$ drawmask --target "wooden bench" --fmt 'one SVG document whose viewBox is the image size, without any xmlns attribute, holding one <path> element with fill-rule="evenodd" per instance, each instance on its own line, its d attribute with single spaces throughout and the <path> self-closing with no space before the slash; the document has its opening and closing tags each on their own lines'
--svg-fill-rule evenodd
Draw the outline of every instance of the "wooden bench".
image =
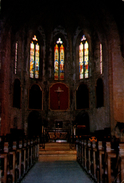
<svg viewBox="0 0 124 183">
<path fill-rule="evenodd" d="M 38 160 L 39 150 L 39 145 L 40 141 L 39 138 L 36 138 L 31 141 L 26 139 L 18 141 L 13 141 L 13 142 L 9 144 L 9 142 L 5 141 L 4 142 L 3 148 L 0 154 L 1 169 L 0 172 L 0 182 L 4 183 L 8 182 L 14 183 L 19 182 L 28 171 L 34 163 Z"/>
<path fill-rule="evenodd" d="M 89 140 L 85 139 L 77 139 L 76 141 L 77 159 L 79 163 L 93 179 L 97 182 L 101 183 L 105 182 L 110 183 L 115 182 L 120 183 L 124 181 L 124 143 L 118 143 L 111 141 L 105 141 L 109 139 L 104 139 L 104 141 L 99 141 L 95 142 L 95 141 L 90 142 Z"/>
</svg>

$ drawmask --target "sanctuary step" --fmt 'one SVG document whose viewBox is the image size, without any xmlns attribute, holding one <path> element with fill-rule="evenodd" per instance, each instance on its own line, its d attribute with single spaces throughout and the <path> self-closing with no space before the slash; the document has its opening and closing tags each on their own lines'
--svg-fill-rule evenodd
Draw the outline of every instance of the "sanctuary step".
<svg viewBox="0 0 124 183">
<path fill-rule="evenodd" d="M 59 143 L 55 142 L 57 143 L 46 143 L 45 145 L 45 149 L 42 149 L 40 146 L 39 151 L 39 161 L 76 161 L 77 157 L 77 152 L 74 148 L 73 150 L 71 149 L 70 148 L 70 144 L 68 143 Z"/>
</svg>

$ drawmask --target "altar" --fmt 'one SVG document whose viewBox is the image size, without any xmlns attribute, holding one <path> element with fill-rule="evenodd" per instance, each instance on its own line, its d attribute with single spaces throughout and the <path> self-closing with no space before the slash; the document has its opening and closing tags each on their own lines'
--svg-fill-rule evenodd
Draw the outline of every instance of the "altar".
<svg viewBox="0 0 124 183">
<path fill-rule="evenodd" d="M 69 138 L 68 140 L 69 136 L 69 131 L 65 129 L 59 128 L 54 128 L 56 129 L 49 130 L 47 131 L 48 135 L 48 141 L 51 142 L 68 142 Z"/>
</svg>

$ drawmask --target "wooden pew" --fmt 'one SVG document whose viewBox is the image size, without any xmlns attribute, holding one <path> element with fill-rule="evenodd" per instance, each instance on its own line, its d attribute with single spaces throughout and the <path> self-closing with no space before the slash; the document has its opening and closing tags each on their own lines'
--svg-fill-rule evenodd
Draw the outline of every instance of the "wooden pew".
<svg viewBox="0 0 124 183">
<path fill-rule="evenodd" d="M 91 174 L 91 170 L 92 158 L 92 145 L 90 140 L 88 140 L 87 150 L 88 152 L 87 163 L 88 165 L 87 169 L 88 167 L 88 173 Z"/>
<path fill-rule="evenodd" d="M 120 176 L 121 182 L 124 182 L 124 143 L 120 143 L 119 146 L 119 150 L 120 164 Z"/>
<path fill-rule="evenodd" d="M 117 158 L 116 157 L 116 153 L 114 149 L 111 149 L 111 142 L 106 142 L 106 146 L 105 157 L 105 168 L 104 166 L 105 170 L 105 176 L 103 177 L 107 177 L 107 180 L 105 180 L 109 183 L 112 183 L 114 181 L 115 177 L 113 176 L 112 175 L 113 171 L 112 168 L 115 168 L 111 166 L 113 159 Z"/>
<path fill-rule="evenodd" d="M 87 142 L 88 141 L 84 140 L 84 169 L 87 170 Z"/>
<path fill-rule="evenodd" d="M 81 140 L 81 144 L 82 152 L 81 150 L 82 154 L 81 155 L 82 159 L 81 166 L 84 167 L 84 142 L 85 141 Z"/>
<path fill-rule="evenodd" d="M 78 161 L 80 164 L 95 181 L 99 183 L 114 183 L 112 182 L 120 183 L 124 182 L 124 143 L 119 143 L 118 140 L 114 142 L 113 140 L 111 141 L 105 141 L 111 139 L 103 139 L 103 141 L 94 142 L 90 143 L 86 138 L 84 139 L 77 139 L 76 142 L 77 156 Z"/>
<path fill-rule="evenodd" d="M 7 182 L 6 178 L 7 178 L 6 174 L 7 176 L 7 153 L 1 153 L 0 156 L 1 167 L 0 170 L 0 182 L 3 183 L 1 182 L 6 183 Z"/>
<path fill-rule="evenodd" d="M 78 161 L 81 165 L 82 161 L 82 145 L 81 140 L 79 140 L 78 145 Z"/>
<path fill-rule="evenodd" d="M 19 182 L 28 171 L 34 163 L 38 160 L 39 152 L 39 147 L 40 139 L 38 138 L 36 138 L 30 141 L 25 138 L 24 141 L 20 140 L 14 141 L 10 138 L 10 141 L 7 139 L 9 139 L 7 136 L 4 141 L 3 145 L 2 147 L 0 143 L 0 182 L 5 183 L 14 183 Z M 1 138 L 0 141 L 1 143 Z"/>
<path fill-rule="evenodd" d="M 92 146 L 93 152 L 92 150 L 93 156 L 93 167 L 92 174 L 95 180 L 97 180 L 97 160 L 98 152 L 97 145 L 95 141 L 92 142 Z"/>
<path fill-rule="evenodd" d="M 103 161 L 104 157 L 103 159 L 104 153 L 104 149 L 102 141 L 98 141 L 98 151 L 99 157 L 98 155 L 99 161 L 99 168 L 98 166 L 99 170 L 99 175 L 97 172 L 97 181 L 100 181 L 98 182 L 102 183 L 103 179 L 104 170 L 103 167 Z"/>
<path fill-rule="evenodd" d="M 21 163 L 22 149 L 22 141 L 19 141 L 19 142 L 16 152 L 16 162 L 15 169 L 18 170 L 18 174 L 19 174 L 17 178 L 16 176 L 17 182 L 21 177 Z"/>
</svg>

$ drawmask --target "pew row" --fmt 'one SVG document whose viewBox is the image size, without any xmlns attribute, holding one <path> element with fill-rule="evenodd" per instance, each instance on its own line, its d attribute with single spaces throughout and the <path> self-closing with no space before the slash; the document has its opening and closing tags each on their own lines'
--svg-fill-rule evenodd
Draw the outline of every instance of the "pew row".
<svg viewBox="0 0 124 183">
<path fill-rule="evenodd" d="M 35 163 L 38 159 L 39 153 L 39 145 L 40 141 L 39 137 L 32 139 L 24 139 L 17 141 L 9 142 L 1 138 L 0 139 L 0 182 L 3 183 L 15 183 L 20 182 L 29 170 Z"/>
<path fill-rule="evenodd" d="M 78 162 L 81 166 L 92 178 L 95 182 L 102 183 L 122 183 L 124 180 L 124 143 L 120 142 L 116 143 L 117 142 L 103 141 L 92 141 L 92 142 L 88 139 L 78 139 L 76 140 L 77 160 Z"/>
</svg>

